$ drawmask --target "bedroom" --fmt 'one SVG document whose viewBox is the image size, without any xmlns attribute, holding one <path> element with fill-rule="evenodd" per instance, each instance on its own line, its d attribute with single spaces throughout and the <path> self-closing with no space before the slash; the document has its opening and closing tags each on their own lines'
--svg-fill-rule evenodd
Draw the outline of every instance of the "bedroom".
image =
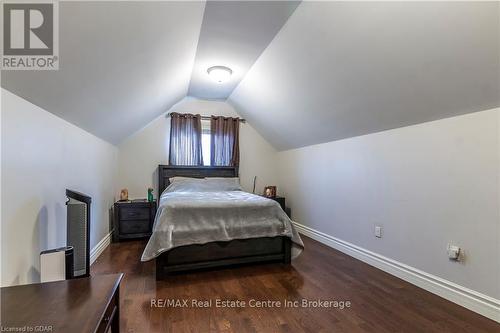
<svg viewBox="0 0 500 333">
<path fill-rule="evenodd" d="M 3 1 L 2 6 L 1 135 L 1 311 L 0 326 L 3 331 L 104 332 L 285 332 L 499 332 L 500 326 L 500 2 L 215 1 Z"/>
</svg>

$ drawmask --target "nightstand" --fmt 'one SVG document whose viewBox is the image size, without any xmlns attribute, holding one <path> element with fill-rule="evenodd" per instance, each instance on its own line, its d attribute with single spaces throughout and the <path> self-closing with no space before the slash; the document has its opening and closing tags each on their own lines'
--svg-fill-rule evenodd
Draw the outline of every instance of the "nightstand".
<svg viewBox="0 0 500 333">
<path fill-rule="evenodd" d="M 277 197 L 269 197 L 269 199 L 273 200 L 279 203 L 284 212 L 289 216 L 287 217 L 291 218 L 291 209 L 288 207 L 286 207 L 285 198 L 286 197 L 275 196 Z"/>
<path fill-rule="evenodd" d="M 116 242 L 125 239 L 142 238 L 151 236 L 156 210 L 156 201 L 150 202 L 144 199 L 145 200 L 120 201 L 114 204 L 114 222 L 113 241 Z"/>
</svg>

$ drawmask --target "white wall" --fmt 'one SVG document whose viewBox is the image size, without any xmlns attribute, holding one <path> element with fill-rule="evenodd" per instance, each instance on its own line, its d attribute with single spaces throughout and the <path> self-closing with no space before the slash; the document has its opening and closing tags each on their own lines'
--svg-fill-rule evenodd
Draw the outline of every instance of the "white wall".
<svg viewBox="0 0 500 333">
<path fill-rule="evenodd" d="M 157 190 L 157 168 L 159 164 L 168 164 L 169 139 L 170 127 L 170 118 L 161 116 L 144 128 L 127 139 L 119 145 L 119 168 L 118 189 L 127 188 L 131 198 L 145 198 L 148 186 Z M 276 183 L 276 151 L 247 123 L 242 123 L 240 127 L 240 176 L 242 185 L 246 191 L 252 191 L 253 183 L 253 176 L 257 175 L 256 193 L 261 193 L 265 185 L 272 185 Z M 205 115 L 238 116 L 233 107 L 222 101 L 212 101 L 186 98 L 173 107 L 169 112 L 191 113 Z"/>
<path fill-rule="evenodd" d="M 500 298 L 500 239 L 499 198 L 499 171 L 500 143 L 499 138 L 500 108 L 451 118 L 278 153 L 280 172 L 279 186 L 286 196 L 287 202 L 292 208 L 293 219 L 309 227 L 498 299 Z M 446 246 L 450 240 L 464 248 L 466 256 L 464 264 L 447 260 Z M 383 225 L 383 237 L 379 239 L 374 237 L 374 225 Z"/>
<path fill-rule="evenodd" d="M 1 147 L 2 180 L 1 243 L 2 252 L 1 285 L 5 286 L 35 282 L 39 281 L 39 252 L 43 250 L 66 245 L 66 221 L 65 188 L 77 190 L 92 196 L 91 231 L 91 249 L 109 232 L 109 209 L 114 201 L 115 179 L 118 153 L 116 147 L 63 120 L 2 88 L 1 116 L 2 120 Z"/>
</svg>

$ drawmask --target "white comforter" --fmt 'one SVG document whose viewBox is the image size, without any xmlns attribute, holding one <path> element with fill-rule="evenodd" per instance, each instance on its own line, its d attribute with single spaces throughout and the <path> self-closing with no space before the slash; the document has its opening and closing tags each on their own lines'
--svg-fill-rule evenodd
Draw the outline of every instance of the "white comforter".
<svg viewBox="0 0 500 333">
<path fill-rule="evenodd" d="M 175 191 L 171 192 L 167 190 L 161 196 L 158 210 L 153 228 L 153 233 L 143 253 L 141 260 L 146 261 L 153 259 L 163 252 L 176 247 L 185 245 L 200 244 L 216 241 L 229 241 L 235 239 L 242 239 L 264 237 L 286 236 L 292 239 L 292 258 L 297 257 L 303 249 L 303 242 L 288 217 L 277 202 L 269 199 L 242 191 L 194 192 Z"/>
</svg>

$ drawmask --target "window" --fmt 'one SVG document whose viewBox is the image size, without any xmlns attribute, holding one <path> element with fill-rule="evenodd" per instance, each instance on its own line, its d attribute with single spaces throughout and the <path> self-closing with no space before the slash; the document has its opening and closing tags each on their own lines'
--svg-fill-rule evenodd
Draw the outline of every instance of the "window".
<svg viewBox="0 0 500 333">
<path fill-rule="evenodd" d="M 169 165 L 195 165 L 212 166 L 212 158 L 215 166 L 238 166 L 239 162 L 239 125 L 240 119 L 231 117 L 213 116 L 208 119 L 201 119 L 202 117 L 198 115 L 171 113 L 171 116 Z"/>
<path fill-rule="evenodd" d="M 206 166 L 210 166 L 211 162 L 210 160 L 211 158 L 211 131 L 210 133 L 211 127 L 210 120 L 203 120 L 201 121 L 202 127 L 202 145 L 203 165 Z"/>
</svg>

